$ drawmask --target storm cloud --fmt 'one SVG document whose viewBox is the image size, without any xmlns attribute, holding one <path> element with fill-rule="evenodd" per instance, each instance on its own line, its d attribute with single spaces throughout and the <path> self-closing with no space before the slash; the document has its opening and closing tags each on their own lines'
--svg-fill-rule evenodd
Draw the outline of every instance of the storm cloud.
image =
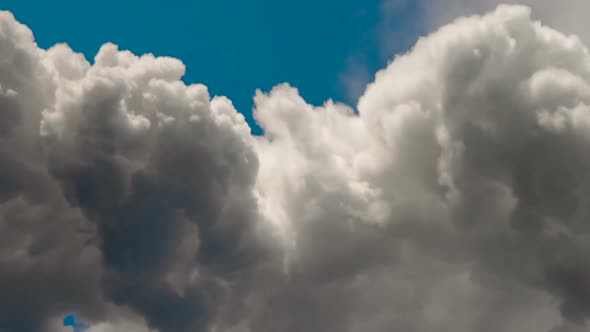
<svg viewBox="0 0 590 332">
<path fill-rule="evenodd" d="M 369 83 L 356 109 L 329 101 L 322 106 L 309 106 L 294 87 L 284 83 L 267 92 L 256 91 L 254 114 L 265 135 L 252 137 L 246 121 L 226 97 L 210 97 L 205 86 L 183 84 L 184 65 L 174 58 L 134 55 L 108 43 L 101 48 L 92 64 L 62 43 L 44 51 L 35 44 L 32 32 L 5 11 L 0 16 L 0 330 L 20 332 L 60 331 L 59 318 L 74 310 L 98 332 L 133 331 L 186 332 L 190 331 L 243 332 L 347 331 L 576 332 L 585 330 L 590 313 L 590 156 L 590 54 L 579 37 L 567 36 L 532 19 L 528 7 L 502 6 L 486 15 L 461 18 L 418 41 L 408 53 L 398 56 Z"/>
</svg>

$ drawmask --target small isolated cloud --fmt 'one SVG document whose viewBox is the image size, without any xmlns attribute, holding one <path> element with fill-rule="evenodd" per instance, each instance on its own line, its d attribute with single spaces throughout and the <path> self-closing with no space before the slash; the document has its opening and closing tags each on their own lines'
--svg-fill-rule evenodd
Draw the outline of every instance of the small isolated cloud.
<svg viewBox="0 0 590 332">
<path fill-rule="evenodd" d="M 0 14 L 0 261 L 0 327 L 15 332 L 55 331 L 55 319 L 75 310 L 94 332 L 141 331 L 179 332 L 198 331 L 266 332 L 335 331 L 577 332 L 585 330 L 590 312 L 590 228 L 587 221 L 590 192 L 590 54 L 579 38 L 569 37 L 532 19 L 530 8 L 502 5 L 486 15 L 459 19 L 420 40 L 409 53 L 395 58 L 366 89 L 355 113 L 350 106 L 329 102 L 319 107 L 308 104 L 293 86 L 283 84 L 255 96 L 255 116 L 266 135 L 251 137 L 247 123 L 226 97 L 210 98 L 206 86 L 181 83 L 184 66 L 178 59 L 133 54 L 106 43 L 91 64 L 64 44 L 40 50 L 30 30 L 5 11 Z"/>
</svg>

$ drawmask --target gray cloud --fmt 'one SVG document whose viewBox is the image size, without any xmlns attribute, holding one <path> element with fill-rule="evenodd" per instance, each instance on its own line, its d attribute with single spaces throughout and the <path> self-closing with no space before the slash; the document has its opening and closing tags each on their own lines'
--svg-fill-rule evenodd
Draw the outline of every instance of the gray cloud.
<svg viewBox="0 0 590 332">
<path fill-rule="evenodd" d="M 587 317 L 585 288 L 587 280 L 585 211 L 587 162 L 583 152 L 588 145 L 585 123 L 587 108 L 588 52 L 580 42 L 532 21 L 528 10 L 521 7 L 501 7 L 490 15 L 459 20 L 424 38 L 407 54 L 396 58 L 367 89 L 359 104 L 359 117 L 343 106 L 329 104 L 318 109 L 306 104 L 291 87 L 277 87 L 269 95 L 257 97 L 257 117 L 267 133 L 258 146 L 261 167 L 258 187 L 264 194 L 263 211 L 279 222 L 292 244 L 292 279 L 302 272 L 305 282 L 287 284 L 276 294 L 277 301 L 288 303 L 290 297 L 281 292 L 286 287 L 304 292 L 305 308 L 314 308 L 310 313 L 290 306 L 285 319 L 266 330 L 292 331 L 303 328 L 298 323 L 307 321 L 311 330 L 380 331 L 398 330 L 413 331 L 549 331 L 560 326 L 581 326 Z M 276 322 L 265 316 L 264 323 Z M 283 158 L 276 162 L 279 150 Z"/>
<path fill-rule="evenodd" d="M 90 320 L 105 319 L 114 306 L 129 306 L 150 325 L 163 331 L 205 330 L 216 315 L 218 306 L 226 295 L 266 251 L 264 239 L 258 239 L 265 229 L 256 226 L 258 218 L 253 189 L 257 168 L 257 158 L 249 142 L 247 125 L 226 98 L 211 99 L 203 85 L 184 86 L 179 80 L 185 70 L 182 62 L 171 58 L 137 57 L 108 43 L 101 49 L 92 65 L 65 45 L 58 45 L 47 51 L 36 48 L 30 30 L 15 22 L 10 13 L 2 13 L 1 49 L 4 59 L 1 78 L 3 114 L 2 195 L 1 219 L 3 244 L 1 248 L 2 312 L 0 319 L 3 328 L 12 331 L 38 331 L 48 328 L 52 316 L 76 310 Z"/>
<path fill-rule="evenodd" d="M 585 330 L 590 309 L 587 213 L 590 161 L 584 154 L 590 145 L 588 106 L 590 102 L 590 55 L 581 42 L 535 22 L 526 7 L 503 6 L 486 15 L 460 19 L 419 40 L 411 51 L 394 59 L 367 88 L 358 105 L 358 115 L 348 106 L 328 102 L 319 108 L 308 104 L 287 83 L 255 96 L 255 116 L 266 135 L 253 138 L 243 118 L 225 97 L 210 98 L 205 86 L 181 83 L 184 65 L 176 59 L 146 55 L 138 57 L 111 44 L 103 45 L 92 64 L 63 44 L 43 51 L 34 44 L 32 33 L 6 12 L 0 18 L 0 95 L 0 307 L 0 327 L 8 331 L 60 331 L 59 316 L 74 310 L 97 331 L 221 332 L 310 331 L 440 331 L 575 332 Z"/>
</svg>

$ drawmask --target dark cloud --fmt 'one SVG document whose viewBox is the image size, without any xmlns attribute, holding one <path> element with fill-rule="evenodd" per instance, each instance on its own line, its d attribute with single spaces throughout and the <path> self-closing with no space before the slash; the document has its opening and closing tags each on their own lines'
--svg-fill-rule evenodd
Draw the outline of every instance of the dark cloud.
<svg viewBox="0 0 590 332">
<path fill-rule="evenodd" d="M 162 331 L 191 331 L 208 329 L 228 291 L 224 284 L 238 281 L 266 250 L 258 234 L 264 231 L 254 226 L 259 221 L 253 189 L 258 160 L 244 133 L 248 127 L 226 99 L 210 100 L 205 86 L 187 86 L 178 81 L 185 69 L 178 60 L 148 56 L 138 58 L 111 45 L 104 45 L 92 67 L 63 44 L 44 52 L 36 47 L 27 28 L 15 22 L 10 14 L 2 13 L 1 51 L 9 61 L 3 62 L 0 81 L 4 122 L 1 133 L 4 145 L 0 161 L 1 205 L 0 209 L 2 236 L 0 275 L 2 294 L 0 320 L 3 328 L 12 331 L 40 331 L 48 329 L 52 319 L 70 311 L 77 311 L 86 319 L 96 322 L 106 319 L 117 305 L 130 307 L 151 326 Z"/>
</svg>

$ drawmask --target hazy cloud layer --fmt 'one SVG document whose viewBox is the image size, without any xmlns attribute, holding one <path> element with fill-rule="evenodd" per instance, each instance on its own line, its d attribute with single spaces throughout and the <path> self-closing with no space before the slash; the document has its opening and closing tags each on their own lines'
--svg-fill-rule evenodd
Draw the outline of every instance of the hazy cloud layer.
<svg viewBox="0 0 590 332">
<path fill-rule="evenodd" d="M 0 13 L 0 266 L 0 331 L 60 331 L 59 317 L 74 310 L 98 332 L 137 331 L 183 332 L 194 331 L 262 332 L 331 331 L 583 332 L 590 312 L 590 210 L 590 55 L 581 41 L 536 23 L 526 7 L 502 6 L 490 14 L 460 19 L 419 40 L 415 47 L 379 73 L 359 101 L 358 114 L 346 106 L 329 102 L 319 108 L 307 104 L 295 89 L 286 84 L 255 96 L 255 116 L 266 135 L 252 138 L 245 120 L 225 97 L 210 98 L 205 86 L 182 84 L 183 64 L 174 58 L 138 57 L 111 44 L 102 47 L 92 64 L 62 44 L 45 51 L 36 46 L 31 32 L 6 12 Z"/>
</svg>

